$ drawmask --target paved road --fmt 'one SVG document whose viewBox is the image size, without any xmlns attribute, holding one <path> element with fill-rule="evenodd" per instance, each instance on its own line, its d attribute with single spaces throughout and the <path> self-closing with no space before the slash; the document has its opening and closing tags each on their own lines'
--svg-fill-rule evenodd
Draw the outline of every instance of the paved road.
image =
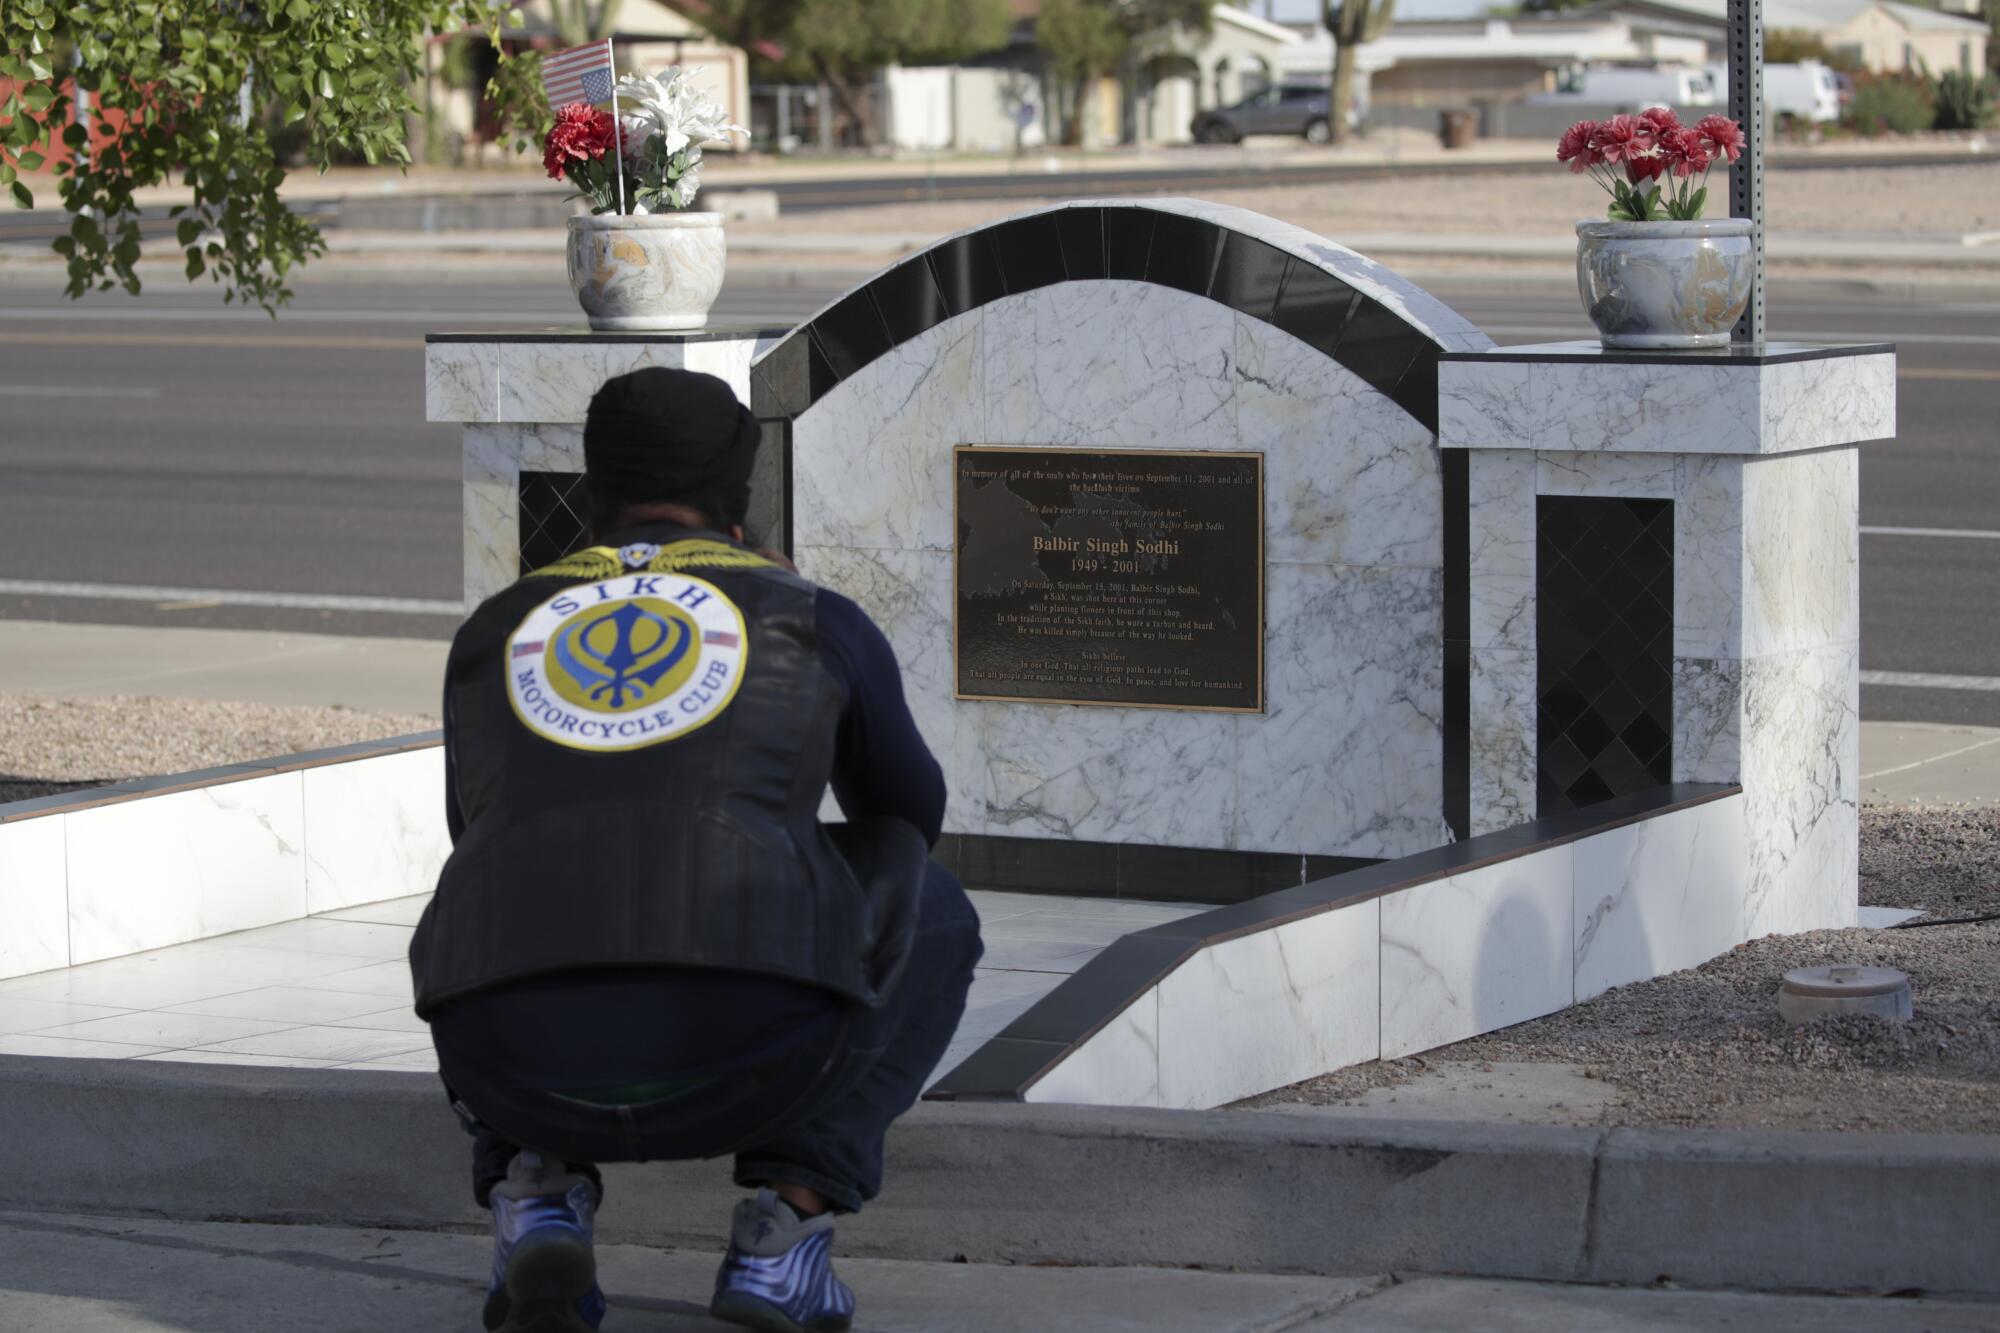
<svg viewBox="0 0 2000 1333">
<path fill-rule="evenodd" d="M 0 578 L 445 602 L 459 590 L 457 428 L 422 422 L 422 333 L 439 328 L 528 326 L 574 320 L 574 301 L 558 276 L 549 278 L 385 284 L 305 279 L 297 306 L 278 320 L 223 307 L 210 293 L 162 284 L 136 303 L 118 295 L 71 305 L 54 292 L 0 291 Z M 2000 302 L 1918 303 L 1890 299 L 1792 300 L 1775 293 L 1774 333 L 1832 338 L 1895 338 L 1902 346 L 1901 440 L 1863 450 L 1863 524 L 1870 527 L 1991 532 L 2000 528 Z M 1991 610 L 2000 579 L 2000 539 L 1871 533 L 1863 540 L 1863 666 L 1874 671 L 2000 678 L 2000 619 Z M 444 636 L 452 618 L 379 608 L 235 606 L 0 595 L 0 616 Z M 1573 295 L 1501 296 L 1439 283 L 1437 291 L 1505 342 L 1534 341 L 1586 333 Z M 2000 725 L 2000 690 L 1869 687 L 1865 717 Z M 716 317 L 785 324 L 811 311 L 830 294 L 797 289 L 726 291 Z"/>
</svg>

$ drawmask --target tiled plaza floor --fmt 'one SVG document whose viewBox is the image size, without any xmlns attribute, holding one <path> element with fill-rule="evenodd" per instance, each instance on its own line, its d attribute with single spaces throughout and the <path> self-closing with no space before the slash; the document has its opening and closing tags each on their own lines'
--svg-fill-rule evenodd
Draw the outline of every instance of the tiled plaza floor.
<svg viewBox="0 0 2000 1333">
<path fill-rule="evenodd" d="M 428 897 L 419 895 L 115 959 L 0 981 L 0 1054 L 429 1071 L 436 1069 L 427 1026 L 414 1015 L 406 956 L 410 936 Z M 936 1074 L 942 1075 L 1121 934 L 1206 909 L 1188 906 L 974 891 L 987 947 L 959 1032 Z"/>
</svg>

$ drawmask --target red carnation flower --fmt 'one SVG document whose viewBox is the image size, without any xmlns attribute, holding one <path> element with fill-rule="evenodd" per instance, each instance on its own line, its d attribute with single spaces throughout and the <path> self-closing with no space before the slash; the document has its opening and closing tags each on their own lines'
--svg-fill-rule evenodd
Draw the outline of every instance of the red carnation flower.
<svg viewBox="0 0 2000 1333">
<path fill-rule="evenodd" d="M 1713 115 L 1703 119 L 1694 127 L 1694 133 L 1700 136 L 1709 152 L 1715 157 L 1721 157 L 1733 163 L 1740 158 L 1744 142 L 1744 135 L 1739 125 L 1725 116 Z"/>
<path fill-rule="evenodd" d="M 1627 161 L 1655 147 L 1656 136 L 1652 127 L 1637 117 L 1627 114 L 1620 114 L 1600 124 L 1592 141 L 1592 147 L 1603 162 L 1613 165 Z"/>
<path fill-rule="evenodd" d="M 1662 141 L 1662 149 L 1671 164 L 1674 175 L 1682 178 L 1708 171 L 1712 164 L 1712 156 L 1707 142 L 1698 131 L 1683 129 Z"/>
<path fill-rule="evenodd" d="M 1641 113 L 1639 118 L 1653 129 L 1654 134 L 1663 139 L 1667 135 L 1679 131 L 1683 128 L 1676 114 L 1670 107 L 1657 106 L 1648 109 Z"/>
<path fill-rule="evenodd" d="M 1597 122 L 1586 120 L 1579 122 L 1566 131 L 1560 140 L 1556 156 L 1558 161 L 1569 162 L 1572 173 L 1582 173 L 1601 160 L 1593 148 L 1592 141 L 1599 128 Z"/>
<path fill-rule="evenodd" d="M 612 116 L 607 112 L 583 103 L 571 103 L 560 109 L 545 141 L 544 167 L 552 179 L 565 179 L 571 162 L 601 160 L 611 149 L 614 142 L 615 126 Z"/>
</svg>

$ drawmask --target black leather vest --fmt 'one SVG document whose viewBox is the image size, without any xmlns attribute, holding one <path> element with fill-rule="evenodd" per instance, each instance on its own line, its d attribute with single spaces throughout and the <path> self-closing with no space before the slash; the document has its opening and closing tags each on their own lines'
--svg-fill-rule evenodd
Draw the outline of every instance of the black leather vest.
<svg viewBox="0 0 2000 1333">
<path fill-rule="evenodd" d="M 696 966 L 763 972 L 819 985 L 857 1002 L 873 1003 L 886 982 L 867 893 L 816 815 L 831 771 L 845 688 L 823 668 L 817 651 L 813 584 L 726 540 L 661 523 L 622 534 L 627 546 L 591 548 L 529 575 L 483 604 L 457 633 L 446 668 L 452 751 L 464 828 L 413 939 L 410 956 L 420 1016 L 455 997 L 533 975 L 609 966 Z"/>
</svg>

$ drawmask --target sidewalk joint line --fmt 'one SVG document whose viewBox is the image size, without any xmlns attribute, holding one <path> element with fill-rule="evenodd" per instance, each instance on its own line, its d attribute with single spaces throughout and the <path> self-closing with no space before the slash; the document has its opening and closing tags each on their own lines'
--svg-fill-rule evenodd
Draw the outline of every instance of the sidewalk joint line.
<svg viewBox="0 0 2000 1333">
<path fill-rule="evenodd" d="M 2000 743 L 2000 736 L 1995 736 L 1945 753 L 1893 767 L 1861 774 L 1862 781 L 1907 771 L 1956 757 Z"/>
</svg>

